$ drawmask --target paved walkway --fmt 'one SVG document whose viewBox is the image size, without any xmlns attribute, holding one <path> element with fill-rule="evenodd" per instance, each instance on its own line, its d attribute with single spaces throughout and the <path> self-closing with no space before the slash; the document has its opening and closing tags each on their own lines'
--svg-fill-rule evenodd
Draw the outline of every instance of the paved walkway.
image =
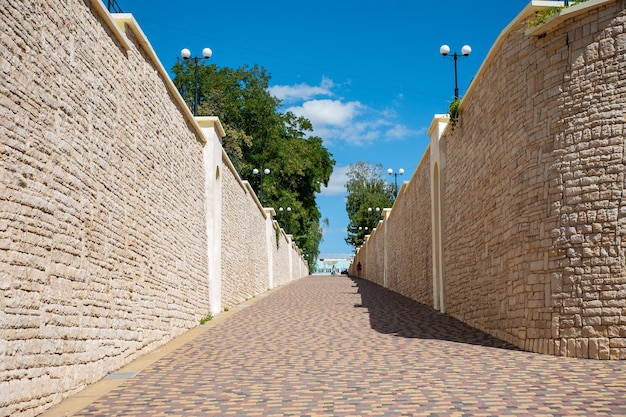
<svg viewBox="0 0 626 417">
<path fill-rule="evenodd" d="M 626 362 L 571 359 L 523 352 L 423 306 L 365 281 L 345 277 L 311 276 L 282 287 L 219 316 L 203 328 L 195 329 L 184 337 L 118 372 L 43 415 L 108 416 L 490 416 L 626 416 Z"/>
</svg>

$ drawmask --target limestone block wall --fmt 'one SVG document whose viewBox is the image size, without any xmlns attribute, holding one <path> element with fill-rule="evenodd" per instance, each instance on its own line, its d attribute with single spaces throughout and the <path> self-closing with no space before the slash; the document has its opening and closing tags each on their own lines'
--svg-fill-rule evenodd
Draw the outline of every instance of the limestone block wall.
<svg viewBox="0 0 626 417">
<path fill-rule="evenodd" d="M 626 231 L 621 220 L 624 186 L 624 107 L 626 88 L 620 72 L 626 62 L 623 2 L 608 1 L 579 7 L 580 12 L 563 15 L 552 24 L 527 33 L 522 22 L 507 33 L 481 77 L 464 99 L 458 127 L 445 138 L 447 165 L 444 200 L 449 219 L 445 231 L 446 277 L 448 312 L 465 321 L 531 351 L 604 359 L 626 359 L 626 279 L 624 275 L 624 250 L 620 236 Z M 485 124 L 485 115 L 495 122 Z"/>
<path fill-rule="evenodd" d="M 265 228 L 266 215 L 255 196 L 253 191 L 248 182 L 242 182 L 236 171 L 225 168 L 223 178 L 224 183 L 223 196 L 222 229 L 222 308 L 229 308 L 268 290 L 269 286 L 270 273 L 267 258 L 268 250 L 273 250 L 268 244 Z"/>
<path fill-rule="evenodd" d="M 356 266 L 360 261 L 362 268 L 362 277 L 429 306 L 433 306 L 432 250 L 430 204 L 430 177 L 428 163 L 422 162 L 409 182 L 404 182 L 392 209 L 383 210 L 382 219 L 371 235 L 367 237 L 366 242 L 357 252 L 348 272 L 353 276 L 359 276 Z M 427 151 L 422 161 L 428 161 L 429 153 Z"/>
<path fill-rule="evenodd" d="M 43 409 L 195 325 L 207 313 L 206 238 L 204 226 L 202 144 L 196 132 L 192 130 L 153 63 L 147 60 L 132 31 L 127 32 L 128 45 L 122 46 L 84 0 L 60 2 L 4 2 L 0 10 L 0 78 L 0 394 L 0 415 L 36 415 Z"/>
<path fill-rule="evenodd" d="M 302 269 L 302 257 L 299 252 L 297 245 L 293 242 L 291 242 L 290 247 L 290 264 L 291 276 L 295 278 L 300 277 L 304 274 L 301 273 Z"/>
<path fill-rule="evenodd" d="M 305 276 L 309 275 L 308 263 L 302 254 L 300 249 L 293 241 L 291 247 L 292 277 L 292 279 L 296 279 Z"/>
<path fill-rule="evenodd" d="M 69 0 L 62 2 L 3 2 L 0 12 L 0 297 L 0 416 L 33 416 L 192 327 L 216 308 L 226 307 L 267 290 L 270 253 L 267 249 L 267 217 L 248 185 L 240 180 L 220 148 L 219 120 L 194 120 L 131 14 L 110 16 L 100 1 Z M 239 216 L 224 216 L 235 211 Z"/>
<path fill-rule="evenodd" d="M 282 229 L 280 229 L 278 223 L 274 222 L 274 229 L 275 237 L 274 241 L 276 243 L 271 247 L 274 252 L 273 258 L 274 286 L 284 285 L 291 276 L 291 271 L 289 263 L 289 257 L 291 249 L 291 243 Z"/>
<path fill-rule="evenodd" d="M 399 293 L 429 306 L 433 306 L 432 250 L 430 198 L 423 198 L 430 195 L 430 180 L 428 160 L 428 153 L 426 153 L 417 169 L 409 182 L 404 184 L 393 208 L 392 214 L 385 223 L 387 240 L 387 269 L 386 273 L 388 288 Z"/>
<path fill-rule="evenodd" d="M 368 244 L 366 248 L 368 262 L 367 263 L 367 267 L 363 272 L 365 278 L 382 286 L 385 284 L 385 266 L 384 262 L 385 250 L 385 223 L 379 223 L 378 225 L 366 239 Z"/>
<path fill-rule="evenodd" d="M 532 2 L 500 35 L 464 97 L 456 127 L 445 130 L 430 166 L 431 183 L 442 183 L 426 195 L 431 197 L 430 207 L 442 206 L 432 213 L 432 253 L 442 258 L 441 289 L 427 288 L 411 296 L 430 303 L 427 292 L 436 293 L 435 307 L 473 326 L 533 352 L 597 359 L 626 359 L 626 254 L 622 237 L 625 233 L 624 138 L 626 87 L 622 69 L 626 66 L 626 16 L 622 1 L 594 0 L 568 8 L 538 28 L 528 29 L 528 22 L 546 2 Z M 405 197 L 402 193 L 385 224 L 387 245 L 403 236 L 400 230 L 413 224 L 412 211 L 428 218 L 428 205 L 415 202 L 401 215 Z M 359 249 L 351 271 L 361 261 L 367 278 L 380 283 L 379 269 L 381 261 L 376 237 Z M 397 284 L 388 256 L 385 272 L 390 288 Z M 428 270 L 422 270 L 413 285 L 426 286 Z M 403 193 L 413 190 L 415 177 Z M 435 276 L 435 268 L 422 264 Z M 416 233 L 424 238 L 429 234 L 421 230 Z M 433 241 L 440 234 L 442 244 Z M 411 258 L 401 257 L 400 264 Z"/>
<path fill-rule="evenodd" d="M 551 261 L 561 263 L 564 267 L 554 278 L 553 295 L 554 305 L 558 310 L 558 321 L 554 320 L 555 331 L 561 340 L 555 347 L 565 354 L 615 359 L 626 359 L 626 294 L 625 255 L 626 211 L 624 174 L 626 82 L 624 78 L 624 67 L 626 63 L 626 17 L 623 2 L 614 1 L 568 20 L 564 26 L 555 28 L 554 37 L 571 36 L 562 102 L 563 126 L 554 138 L 556 164 L 552 167 L 554 192 L 561 199 L 553 204 L 554 214 L 558 216 L 558 228 L 552 229 L 551 234 L 557 252 L 551 252 Z"/>
<path fill-rule="evenodd" d="M 446 177 L 442 199 L 445 208 L 444 249 L 446 312 L 477 328 L 525 348 L 528 341 L 538 338 L 548 341 L 552 336 L 551 273 L 559 268 L 548 260 L 552 244 L 550 233 L 557 225 L 557 216 L 551 211 L 550 168 L 554 161 L 553 147 L 554 137 L 550 129 L 555 128 L 558 118 L 558 89 L 556 85 L 536 90 L 535 81 L 546 76 L 553 77 L 558 73 L 556 58 L 562 55 L 556 50 L 545 51 L 535 45 L 535 40 L 524 33 L 525 24 L 521 22 L 503 41 L 483 75 L 464 97 L 462 113 L 455 129 L 442 138 L 446 147 Z"/>
</svg>

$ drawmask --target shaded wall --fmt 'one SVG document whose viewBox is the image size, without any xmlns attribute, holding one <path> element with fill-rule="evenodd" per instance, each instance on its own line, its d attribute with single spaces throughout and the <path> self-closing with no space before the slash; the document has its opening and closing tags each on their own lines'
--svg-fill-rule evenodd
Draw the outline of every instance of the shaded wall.
<svg viewBox="0 0 626 417">
<path fill-rule="evenodd" d="M 624 249 L 619 237 L 624 230 L 619 218 L 624 188 L 623 137 L 623 107 L 626 100 L 626 84 L 618 80 L 625 62 L 624 14 L 621 2 L 609 1 L 598 5 L 573 8 L 550 24 L 528 33 L 523 22 L 513 27 L 491 53 L 491 60 L 464 99 L 457 128 L 445 135 L 447 165 L 444 198 L 447 217 L 444 253 L 448 312 L 461 320 L 531 351 L 581 357 L 626 359 L 626 332 L 626 280 L 623 273 Z M 485 123 L 486 114 L 494 123 Z"/>
<path fill-rule="evenodd" d="M 626 91 L 623 69 L 626 64 L 625 14 L 621 0 L 587 2 L 567 9 L 543 25 L 530 30 L 528 24 L 545 2 L 532 2 L 500 35 L 461 103 L 459 119 L 454 128 L 432 128 L 431 155 L 425 155 L 415 176 L 405 185 L 387 220 L 378 229 L 388 228 L 383 250 L 376 232 L 359 250 L 351 270 L 354 275 L 357 261 L 366 266 L 364 276 L 378 283 L 386 276 L 386 285 L 400 292 L 406 291 L 393 271 L 393 258 L 400 264 L 415 265 L 415 256 L 401 255 L 404 245 L 391 249 L 394 241 L 402 241 L 416 222 L 415 215 L 430 219 L 432 265 L 424 260 L 417 275 L 401 270 L 419 290 L 413 297 L 486 332 L 534 352 L 598 359 L 626 359 L 626 288 L 624 244 L 621 237 L 626 231 L 624 224 L 624 106 Z M 421 195 L 427 201 L 406 203 L 405 197 L 428 182 L 419 179 L 429 158 L 431 191 Z M 428 224 L 422 224 L 413 233 L 428 240 Z M 432 126 L 445 125 L 449 118 L 437 117 Z M 380 250 L 388 252 L 386 263 L 380 259 Z"/>
<path fill-rule="evenodd" d="M 429 306 L 433 306 L 432 273 L 432 258 L 431 219 L 430 194 L 429 155 L 428 150 L 409 183 L 405 183 L 394 205 L 392 214 L 386 223 L 387 249 L 387 280 L 389 288 L 399 293 Z"/>
</svg>

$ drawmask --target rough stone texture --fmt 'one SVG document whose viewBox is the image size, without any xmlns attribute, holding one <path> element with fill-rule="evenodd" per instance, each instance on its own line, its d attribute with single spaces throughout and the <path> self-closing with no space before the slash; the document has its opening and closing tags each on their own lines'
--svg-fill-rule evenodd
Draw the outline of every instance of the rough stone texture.
<svg viewBox="0 0 626 417">
<path fill-rule="evenodd" d="M 426 305 L 433 306 L 432 249 L 432 232 L 430 199 L 423 196 L 430 196 L 430 176 L 428 162 L 429 155 L 427 150 L 423 158 L 423 162 L 419 165 L 410 182 L 403 187 L 394 205 L 391 215 L 385 225 L 387 229 L 387 272 L 388 288 Z"/>
<path fill-rule="evenodd" d="M 291 274 L 292 279 L 296 279 L 308 275 L 308 265 L 305 260 L 295 242 L 291 242 L 290 247 L 291 245 L 291 261 L 292 265 Z"/>
<path fill-rule="evenodd" d="M 222 249 L 222 304 L 223 308 L 229 308 L 268 290 L 269 286 L 269 273 L 267 257 L 268 250 L 265 227 L 265 214 L 257 203 L 249 184 L 241 182 L 237 173 L 227 169 L 223 176 Z"/>
<path fill-rule="evenodd" d="M 448 312 L 461 320 L 531 351 L 600 359 L 625 359 L 624 351 L 614 339 L 625 331 L 626 306 L 624 296 L 624 248 L 620 237 L 625 230 L 620 217 L 624 187 L 624 103 L 626 99 L 626 83 L 618 81 L 626 61 L 618 49 L 624 30 L 624 17 L 620 1 L 588 10 L 584 15 L 568 19 L 541 36 L 526 36 L 521 25 L 508 33 L 485 73 L 464 100 L 458 127 L 445 138 L 447 166 L 444 201 L 447 217 L 445 259 Z M 484 123 L 487 116 L 494 123 Z"/>
<path fill-rule="evenodd" d="M 582 14 L 558 17 L 555 24 L 533 34 L 526 34 L 526 22 L 516 21 L 493 48 L 481 72 L 462 101 L 459 123 L 442 137 L 446 162 L 443 198 L 444 275 L 447 313 L 473 326 L 530 351 L 593 359 L 625 359 L 626 309 L 625 245 L 626 217 L 624 162 L 625 155 L 624 136 L 626 89 L 626 17 L 620 1 L 588 6 Z M 411 203 L 413 211 L 400 208 L 406 203 L 401 195 L 389 218 L 379 230 L 397 223 L 397 231 L 387 231 L 387 254 L 396 253 L 400 248 L 391 249 L 394 239 L 403 240 L 402 228 L 410 229 L 415 221 L 414 212 L 429 219 L 429 204 Z M 379 283 L 386 271 L 390 286 L 404 292 L 404 286 L 396 283 L 391 262 L 381 273 L 381 239 L 376 236 L 357 252 L 367 278 Z M 416 275 L 414 286 L 427 285 L 431 269 L 424 258 L 417 268 L 429 268 Z M 405 193 L 410 194 L 420 187 L 414 177 Z M 412 234 L 427 237 L 424 224 Z M 410 257 L 400 257 L 402 263 L 413 263 Z M 422 292 L 410 296 L 423 301 Z"/>
<path fill-rule="evenodd" d="M 428 163 L 421 163 L 409 182 L 402 187 L 389 216 L 381 221 L 366 240 L 366 244 L 359 249 L 350 268 L 351 275 L 358 276 L 355 265 L 361 262 L 362 272 L 360 276 L 429 306 L 433 307 L 432 248 L 432 232 L 430 198 L 430 176 Z M 428 161 L 429 153 L 427 149 L 422 161 Z"/>
<path fill-rule="evenodd" d="M 274 251 L 273 256 L 273 266 L 274 286 L 279 286 L 285 284 L 291 275 L 291 272 L 289 264 L 289 253 L 291 249 L 291 243 L 284 233 L 282 229 L 277 229 L 277 225 L 275 222 L 274 227 L 274 233 L 278 235 L 275 240 L 276 244 L 272 247 Z M 296 275 L 298 278 L 300 275 Z"/>
<path fill-rule="evenodd" d="M 0 334 L 1 346 L 0 386 L 2 415 L 31 415 L 41 411 L 46 404 L 57 401 L 186 330 L 206 314 L 206 244 L 204 226 L 201 144 L 185 122 L 159 76 L 134 43 L 128 53 L 123 52 L 83 2 L 59 2 L 54 9 L 45 2 L 5 4 L 1 7 L 0 108 L 0 201 Z"/>
<path fill-rule="evenodd" d="M 384 263 L 385 241 L 385 236 L 382 223 L 377 226 L 367 238 L 368 245 L 365 248 L 367 252 L 367 257 L 368 261 L 363 271 L 366 278 L 380 285 L 384 285 Z"/>
<path fill-rule="evenodd" d="M 130 48 L 127 52 L 89 2 L 71 0 L 60 2 L 0 2 L 0 204 L 0 416 L 33 416 L 192 327 L 209 313 L 208 279 L 206 213 L 202 138 L 182 109 L 158 69 L 130 30 L 126 31 Z M 265 218 L 234 172 L 224 168 L 224 214 L 240 214 L 224 218 L 223 230 L 226 234 L 223 273 L 225 307 L 267 290 L 268 277 Z M 248 242 L 237 246 L 230 241 Z"/>
</svg>

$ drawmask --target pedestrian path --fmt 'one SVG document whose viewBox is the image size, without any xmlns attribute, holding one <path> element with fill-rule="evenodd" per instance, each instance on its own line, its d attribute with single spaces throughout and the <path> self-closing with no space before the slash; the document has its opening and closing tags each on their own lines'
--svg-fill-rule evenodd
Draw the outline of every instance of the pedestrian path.
<svg viewBox="0 0 626 417">
<path fill-rule="evenodd" d="M 100 383 L 100 391 L 88 387 L 86 399 L 72 398 L 43 415 L 93 417 L 118 416 L 460 416 L 626 416 L 626 363 L 622 361 L 595 361 L 550 356 L 524 352 L 422 305 L 363 280 L 339 276 L 309 276 L 275 290 L 219 316 L 204 327 L 195 329 L 169 347 L 119 371 Z"/>
</svg>

